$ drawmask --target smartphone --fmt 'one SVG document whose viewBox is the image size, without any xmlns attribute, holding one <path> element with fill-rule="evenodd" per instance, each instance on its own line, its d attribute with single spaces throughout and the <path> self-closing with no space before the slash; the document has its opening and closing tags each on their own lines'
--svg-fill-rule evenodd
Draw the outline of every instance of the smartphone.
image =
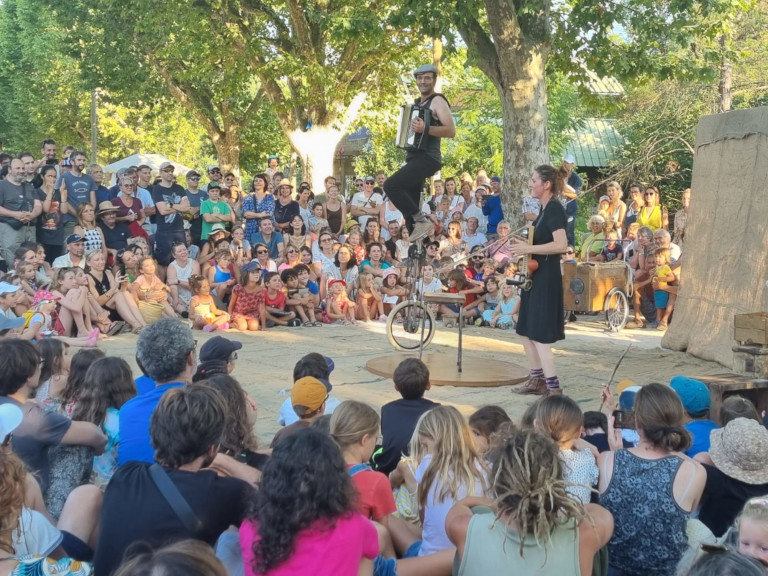
<svg viewBox="0 0 768 576">
<path fill-rule="evenodd" d="M 632 411 L 615 410 L 612 414 L 614 418 L 614 429 L 625 429 L 634 430 L 635 424 L 634 412 Z"/>
</svg>

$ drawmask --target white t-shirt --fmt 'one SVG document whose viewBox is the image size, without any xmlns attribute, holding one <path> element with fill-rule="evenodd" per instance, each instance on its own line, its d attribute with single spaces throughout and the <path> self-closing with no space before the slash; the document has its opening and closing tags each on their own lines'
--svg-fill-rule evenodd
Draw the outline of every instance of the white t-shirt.
<svg viewBox="0 0 768 576">
<path fill-rule="evenodd" d="M 449 496 L 438 504 L 437 499 L 442 487 L 439 482 L 434 481 L 429 491 L 424 512 L 424 520 L 422 532 L 422 544 L 418 556 L 424 556 L 454 547 L 447 535 L 445 529 L 445 520 L 448 513 L 456 501 L 460 500 L 469 495 L 465 487 L 459 488 L 458 497 L 455 501 Z M 415 479 L 419 484 L 422 480 L 431 459 L 431 455 L 427 455 L 419 465 L 415 473 Z M 485 496 L 482 489 L 482 484 L 479 480 L 475 485 L 473 496 Z"/>
<path fill-rule="evenodd" d="M 426 292 L 443 292 L 443 285 L 437 277 L 433 277 L 432 281 L 425 285 L 423 279 L 417 280 L 415 287 L 419 295 Z"/>
<path fill-rule="evenodd" d="M 370 197 L 366 197 L 364 192 L 356 192 L 350 203 L 350 206 L 356 206 L 362 208 L 379 208 L 384 201 L 382 195 L 378 193 L 372 193 Z M 357 217 L 362 229 L 364 229 L 368 220 L 373 216 L 367 215 Z"/>
</svg>

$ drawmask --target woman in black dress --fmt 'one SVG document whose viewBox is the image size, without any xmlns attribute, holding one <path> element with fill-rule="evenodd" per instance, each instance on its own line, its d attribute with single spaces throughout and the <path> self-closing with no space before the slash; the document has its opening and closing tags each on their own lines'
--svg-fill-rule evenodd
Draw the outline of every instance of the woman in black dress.
<svg viewBox="0 0 768 576">
<path fill-rule="evenodd" d="M 532 197 L 538 199 L 541 205 L 541 211 L 534 223 L 533 245 L 529 245 L 521 240 L 513 239 L 512 252 L 514 256 L 530 254 L 538 264 L 538 268 L 532 276 L 532 288 L 528 291 L 522 290 L 519 319 L 516 330 L 520 336 L 530 365 L 530 379 L 517 393 L 542 395 L 563 394 L 555 371 L 554 360 L 551 344 L 565 338 L 562 279 L 559 256 L 567 249 L 565 210 L 559 200 L 563 187 L 565 175 L 550 165 L 542 165 L 536 168 L 529 181 L 528 187 Z"/>
</svg>

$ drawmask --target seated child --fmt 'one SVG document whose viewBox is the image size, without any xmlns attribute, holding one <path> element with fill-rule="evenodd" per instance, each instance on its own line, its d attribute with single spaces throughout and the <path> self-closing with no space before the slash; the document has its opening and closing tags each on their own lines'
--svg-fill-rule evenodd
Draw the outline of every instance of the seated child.
<svg viewBox="0 0 768 576">
<path fill-rule="evenodd" d="M 141 273 L 135 280 L 133 284 L 133 292 L 139 300 L 139 308 L 146 320 L 147 318 L 146 313 L 142 308 L 141 302 L 159 305 L 162 309 L 162 315 L 171 318 L 176 318 L 177 316 L 169 300 L 170 288 L 160 278 L 156 276 L 156 264 L 153 258 L 149 257 L 145 257 L 141 262 L 140 269 Z"/>
<path fill-rule="evenodd" d="M 274 325 L 287 326 L 298 326 L 302 323 L 296 316 L 295 312 L 286 310 L 286 294 L 282 291 L 283 285 L 279 272 L 268 272 L 264 277 L 264 283 L 266 288 L 265 297 L 265 301 L 266 315 L 268 327 L 270 322 Z"/>
<path fill-rule="evenodd" d="M 487 309 L 483 314 L 483 320 L 487 322 L 491 327 L 505 329 L 514 327 L 517 321 L 520 305 L 520 300 L 516 295 L 516 287 L 505 282 L 501 290 L 501 296 L 495 309 L 491 313 Z"/>
<path fill-rule="evenodd" d="M 328 285 L 328 295 L 326 299 L 326 305 L 323 314 L 323 322 L 330 323 L 348 325 L 352 325 L 356 324 L 355 317 L 355 303 L 350 300 L 345 290 L 346 282 L 342 280 L 332 279 Z"/>
<path fill-rule="evenodd" d="M 324 212 L 322 203 L 316 203 L 312 209 L 312 215 L 308 218 L 310 233 L 312 234 L 313 240 L 318 236 L 320 231 L 326 228 L 329 228 L 328 220 L 323 217 Z"/>
<path fill-rule="evenodd" d="M 320 326 L 323 324 L 315 319 L 314 307 L 311 295 L 307 289 L 302 290 L 299 285 L 299 278 L 296 269 L 287 269 L 282 271 L 280 278 L 285 287 L 286 299 L 286 307 L 297 314 L 305 327 Z"/>
<path fill-rule="evenodd" d="M 236 282 L 230 270 L 233 258 L 229 249 L 221 249 L 216 251 L 215 256 L 215 264 L 208 269 L 206 275 L 208 281 L 211 287 L 211 294 L 217 296 L 221 301 L 226 302 L 229 298 L 232 288 Z"/>
<path fill-rule="evenodd" d="M 264 299 L 265 290 L 261 283 L 262 268 L 258 262 L 248 262 L 241 269 L 241 282 L 233 288 L 228 310 L 231 317 L 231 326 L 241 331 L 247 331 L 266 330 L 266 313 Z"/>
<path fill-rule="evenodd" d="M 229 321 L 230 317 L 228 313 L 218 308 L 211 294 L 210 285 L 207 279 L 199 275 L 194 275 L 189 278 L 189 284 L 193 295 L 190 301 L 188 317 L 192 322 L 192 329 L 201 329 L 206 332 L 210 332 L 218 329 L 225 330 L 229 328 Z"/>
<path fill-rule="evenodd" d="M 604 244 L 599 255 L 594 257 L 594 261 L 604 262 L 619 261 L 623 259 L 623 249 L 621 244 L 617 242 L 619 236 L 617 230 L 611 230 L 605 234 L 606 240 L 610 240 Z"/>
<path fill-rule="evenodd" d="M 312 270 L 311 272 L 310 267 L 305 264 L 298 264 L 293 269 L 298 273 L 299 288 L 301 291 L 305 290 L 310 294 L 313 307 L 318 308 L 320 304 L 320 292 L 318 283 L 311 278 Z"/>
<path fill-rule="evenodd" d="M 398 285 L 398 278 L 399 276 L 397 268 L 392 267 L 383 271 L 382 276 L 382 285 L 380 290 L 384 309 L 384 314 L 388 314 L 398 303 L 402 297 L 406 296 L 406 291 L 405 287 Z"/>
<path fill-rule="evenodd" d="M 494 310 L 496 309 L 500 299 L 499 282 L 497 276 L 489 276 L 484 283 L 484 293 L 464 308 L 464 317 L 470 319 L 477 318 L 476 324 L 477 326 L 490 324 L 490 320 L 485 320 L 486 315 L 491 318 Z"/>
<path fill-rule="evenodd" d="M 373 274 L 369 273 L 364 273 L 357 276 L 358 288 L 356 292 L 356 318 L 365 322 L 369 322 L 378 318 L 379 321 L 387 321 L 387 316 L 384 312 L 384 308 L 381 294 L 376 285 Z"/>
<path fill-rule="evenodd" d="M 487 458 L 498 448 L 505 438 L 509 436 L 516 431 L 516 427 L 504 409 L 498 406 L 492 405 L 488 405 L 480 408 L 469 417 L 468 423 L 473 435 L 474 440 L 479 452 Z"/>
</svg>

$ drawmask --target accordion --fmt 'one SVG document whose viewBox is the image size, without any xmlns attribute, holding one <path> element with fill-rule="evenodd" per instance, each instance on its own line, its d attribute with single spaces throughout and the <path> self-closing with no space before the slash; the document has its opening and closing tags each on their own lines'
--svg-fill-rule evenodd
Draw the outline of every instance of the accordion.
<svg viewBox="0 0 768 576">
<path fill-rule="evenodd" d="M 399 148 L 409 151 L 424 150 L 427 146 L 429 139 L 429 129 L 432 118 L 430 109 L 426 107 L 422 107 L 418 105 L 410 105 L 406 104 L 401 107 L 401 113 L 397 131 L 395 144 Z M 424 132 L 420 133 L 414 132 L 411 128 L 411 121 L 417 118 L 423 119 L 425 126 Z"/>
</svg>

